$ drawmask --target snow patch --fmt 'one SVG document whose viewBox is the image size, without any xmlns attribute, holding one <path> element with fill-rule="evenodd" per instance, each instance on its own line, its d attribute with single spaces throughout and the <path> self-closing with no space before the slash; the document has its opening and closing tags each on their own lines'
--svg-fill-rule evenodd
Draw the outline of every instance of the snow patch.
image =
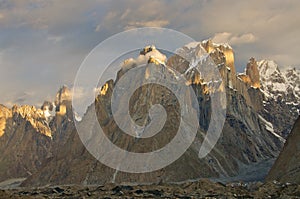
<svg viewBox="0 0 300 199">
<path fill-rule="evenodd" d="M 74 112 L 74 116 L 76 121 L 80 122 L 82 120 L 82 116 L 81 118 L 80 115 L 78 113 Z"/>
<path fill-rule="evenodd" d="M 285 92 L 287 88 L 287 85 L 283 83 L 272 83 L 273 86 L 273 90 L 276 91 L 280 91 Z"/>
<path fill-rule="evenodd" d="M 285 139 L 276 133 L 275 133 L 272 123 L 269 122 L 260 115 L 258 115 L 259 117 L 263 122 L 264 123 L 265 123 L 266 130 L 270 132 L 281 141 L 284 142 L 285 142 Z"/>
</svg>

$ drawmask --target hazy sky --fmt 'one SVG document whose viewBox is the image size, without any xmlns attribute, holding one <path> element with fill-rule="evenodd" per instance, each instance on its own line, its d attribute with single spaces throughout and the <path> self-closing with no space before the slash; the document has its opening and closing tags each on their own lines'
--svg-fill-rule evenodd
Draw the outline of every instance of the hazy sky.
<svg viewBox="0 0 300 199">
<path fill-rule="evenodd" d="M 53 99 L 56 92 L 61 85 L 66 84 L 71 86 L 78 68 L 85 57 L 97 44 L 112 35 L 125 30 L 136 27 L 154 26 L 174 29 L 182 32 L 199 41 L 210 38 L 218 42 L 228 42 L 235 50 L 237 70 L 240 72 L 250 57 L 254 56 L 257 60 L 264 59 L 275 60 L 281 67 L 292 66 L 300 69 L 300 61 L 299 57 L 300 47 L 300 1 L 267 0 L 263 1 L 259 0 L 246 1 L 236 0 L 184 0 L 148 0 L 144 1 L 140 0 L 113 1 L 108 0 L 0 0 L 0 102 L 7 105 L 24 103 L 35 104 L 42 103 L 44 99 Z"/>
</svg>

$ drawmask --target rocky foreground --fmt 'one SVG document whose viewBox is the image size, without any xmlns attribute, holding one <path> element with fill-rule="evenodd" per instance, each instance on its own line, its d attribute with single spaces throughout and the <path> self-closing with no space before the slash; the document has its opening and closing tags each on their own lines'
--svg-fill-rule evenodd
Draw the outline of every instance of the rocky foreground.
<svg viewBox="0 0 300 199">
<path fill-rule="evenodd" d="M 264 183 L 252 183 L 248 184 L 240 183 L 232 183 L 226 184 L 218 183 L 214 183 L 208 180 L 203 180 L 196 182 L 190 182 L 182 184 L 172 184 L 150 185 L 133 185 L 135 186 L 110 184 L 102 186 L 81 186 L 77 185 L 45 187 L 41 188 L 28 188 L 6 189 L 0 190 L 0 198 L 300 198 L 300 185 L 287 183 L 283 184 L 276 181 Z"/>
</svg>

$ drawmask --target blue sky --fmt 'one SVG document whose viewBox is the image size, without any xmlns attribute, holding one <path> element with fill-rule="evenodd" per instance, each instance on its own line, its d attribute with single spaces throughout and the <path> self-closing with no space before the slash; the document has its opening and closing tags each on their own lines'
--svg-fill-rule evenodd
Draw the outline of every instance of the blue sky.
<svg viewBox="0 0 300 199">
<path fill-rule="evenodd" d="M 112 35 L 125 30 L 138 27 L 152 26 L 170 28 L 184 33 L 199 41 L 210 38 L 220 42 L 228 42 L 235 50 L 237 70 L 240 72 L 251 56 L 261 59 L 268 59 L 275 60 L 281 67 L 292 66 L 299 69 L 300 63 L 299 57 L 300 47 L 300 17 L 299 13 L 300 1 L 285 1 L 277 0 L 267 1 L 209 0 L 198 1 L 188 0 L 184 1 L 176 0 L 155 0 L 151 1 L 135 0 L 114 1 L 104 0 L 68 0 L 64 1 L 58 0 L 0 0 L 0 102 L 9 106 L 15 103 L 41 104 L 44 99 L 52 100 L 60 86 L 64 84 L 71 86 L 79 66 L 87 54 L 100 42 Z"/>
</svg>

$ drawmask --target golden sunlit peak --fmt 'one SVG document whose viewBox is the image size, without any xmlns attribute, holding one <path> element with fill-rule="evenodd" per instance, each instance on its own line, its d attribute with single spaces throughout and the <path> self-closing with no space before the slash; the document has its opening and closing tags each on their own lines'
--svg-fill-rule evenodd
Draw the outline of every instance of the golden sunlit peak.
<svg viewBox="0 0 300 199">
<path fill-rule="evenodd" d="M 161 65 L 159 64 L 164 65 L 165 65 L 165 63 L 159 59 L 153 56 L 150 56 L 148 60 L 148 63 L 153 63 L 157 65 Z"/>
<path fill-rule="evenodd" d="M 108 87 L 108 83 L 105 83 L 102 87 L 100 91 L 100 95 L 105 95 L 107 93 Z"/>
<path fill-rule="evenodd" d="M 144 47 L 142 51 L 140 51 L 140 55 L 146 55 L 147 53 L 152 51 L 156 49 L 157 48 L 153 45 L 149 46 L 151 45 L 145 47 L 145 49 Z"/>
</svg>

